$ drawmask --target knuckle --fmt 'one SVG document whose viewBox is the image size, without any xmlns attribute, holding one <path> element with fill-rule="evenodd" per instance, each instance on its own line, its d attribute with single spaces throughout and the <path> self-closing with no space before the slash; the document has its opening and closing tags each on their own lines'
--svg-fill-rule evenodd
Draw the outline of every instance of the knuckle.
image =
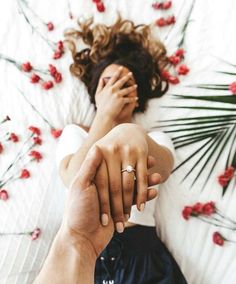
<svg viewBox="0 0 236 284">
<path fill-rule="evenodd" d="M 114 143 L 109 145 L 108 144 L 107 149 L 108 153 L 114 154 L 118 152 L 119 152 L 119 145 L 116 143 Z"/>
<path fill-rule="evenodd" d="M 133 147 L 129 145 L 124 145 L 123 150 L 124 148 L 124 153 L 128 156 L 130 156 L 135 155 L 135 151 L 136 152 L 134 147 Z"/>
<path fill-rule="evenodd" d="M 117 184 L 111 183 L 111 194 L 114 198 L 115 197 L 119 196 L 121 192 L 119 186 L 118 188 Z"/>
<path fill-rule="evenodd" d="M 104 212 L 108 212 L 109 210 L 109 203 L 107 201 L 103 200 L 101 200 L 100 203 L 101 207 L 103 211 Z"/>
</svg>

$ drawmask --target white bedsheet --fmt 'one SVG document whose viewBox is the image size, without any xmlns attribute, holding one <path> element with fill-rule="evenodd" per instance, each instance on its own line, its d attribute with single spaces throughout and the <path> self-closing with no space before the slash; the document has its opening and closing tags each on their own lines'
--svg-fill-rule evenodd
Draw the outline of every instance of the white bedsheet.
<svg viewBox="0 0 236 284">
<path fill-rule="evenodd" d="M 34 28 L 34 32 L 19 11 L 19 5 L 23 0 L 1 1 L 0 18 L 0 54 L 10 57 L 20 62 L 29 61 L 38 68 L 46 70 L 49 63 L 54 63 L 63 75 L 63 83 L 48 91 L 30 84 L 27 77 L 12 65 L 0 59 L 0 121 L 8 114 L 12 120 L 0 126 L 0 138 L 4 136 L 7 131 L 19 133 L 22 144 L 28 133 L 27 126 L 34 125 L 41 128 L 43 143 L 39 148 L 44 158 L 39 164 L 35 163 L 30 166 L 32 177 L 24 181 L 16 181 L 8 186 L 10 197 L 7 202 L 0 201 L 0 232 L 27 232 L 37 227 L 41 227 L 42 233 L 38 240 L 32 241 L 27 236 L 0 236 L 0 284 L 32 283 L 38 272 L 46 256 L 52 240 L 60 224 L 65 198 L 65 194 L 61 189 L 55 167 L 55 153 L 56 141 L 50 134 L 50 129 L 24 98 L 20 91 L 55 128 L 62 128 L 69 123 L 83 123 L 89 125 L 93 116 L 93 111 L 83 86 L 70 76 L 68 68 L 71 61 L 70 54 L 66 53 L 61 60 L 54 62 L 51 47 L 38 35 L 37 31 L 50 40 L 57 41 L 61 39 L 63 30 L 74 25 L 74 21 L 68 18 L 69 6 L 75 18 L 95 15 L 95 20 L 109 24 L 113 22 L 117 10 L 121 12 L 122 16 L 133 20 L 137 23 L 152 23 L 160 14 L 151 8 L 152 0 L 104 0 L 106 13 L 97 13 L 92 0 L 28 1 L 29 6 L 46 22 L 52 21 L 55 25 L 55 30 L 49 33 L 32 14 L 28 14 Z M 191 178 L 186 183 L 179 183 L 189 165 L 174 173 L 162 187 L 156 215 L 159 234 L 175 257 L 190 284 L 236 284 L 236 245 L 227 243 L 224 247 L 215 246 L 211 240 L 211 235 L 215 228 L 196 220 L 186 221 L 180 216 L 183 206 L 199 201 L 214 200 L 224 212 L 232 218 L 236 217 L 235 194 L 235 184 L 230 187 L 223 199 L 216 177 L 224 166 L 226 153 L 215 167 L 215 172 L 204 191 L 200 190 L 203 179 L 190 191 Z M 184 85 L 196 83 L 230 83 L 235 80 L 231 77 L 212 72 L 224 68 L 225 64 L 216 59 L 216 56 L 236 64 L 236 39 L 235 35 L 236 17 L 235 18 L 236 2 L 232 0 L 223 1 L 196 0 L 186 34 L 184 47 L 187 51 L 185 61 L 191 70 L 188 76 L 177 86 L 170 89 L 168 93 L 195 95 L 208 93 L 206 91 L 186 88 Z M 160 106 L 183 105 L 183 102 L 175 100 L 168 94 L 162 98 L 151 100 L 146 114 L 138 116 L 137 120 L 148 129 L 158 125 L 158 120 L 195 115 L 195 111 L 174 109 L 168 111 Z M 190 0 L 174 0 L 172 12 L 177 16 L 177 22 L 174 28 L 166 28 L 159 32 L 166 44 L 170 53 L 174 51 L 181 37 L 181 32 L 192 3 Z M 5 151 L 0 157 L 0 174 L 5 170 L 16 154 L 19 145 L 7 144 Z M 183 160 L 197 145 L 178 150 L 176 164 Z M 227 237 L 236 240 L 236 233 L 228 232 Z M 193 102 L 197 105 L 204 105 L 204 102 Z M 207 114 L 201 111 L 202 115 Z"/>
</svg>

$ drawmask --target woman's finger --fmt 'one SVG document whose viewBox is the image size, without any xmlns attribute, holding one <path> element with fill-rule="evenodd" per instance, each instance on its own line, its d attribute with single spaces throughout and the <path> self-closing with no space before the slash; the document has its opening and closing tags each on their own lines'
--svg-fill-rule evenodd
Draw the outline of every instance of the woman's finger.
<svg viewBox="0 0 236 284">
<path fill-rule="evenodd" d="M 107 226 L 109 222 L 110 212 L 110 206 L 109 193 L 108 174 L 107 169 L 106 162 L 103 160 L 97 172 L 95 179 L 95 184 L 97 189 L 99 201 L 100 209 L 101 222 L 103 226 Z"/>
<path fill-rule="evenodd" d="M 138 97 L 126 97 L 122 98 L 124 104 L 131 103 L 133 103 L 137 101 L 138 99 Z"/>
<path fill-rule="evenodd" d="M 98 93 L 104 88 L 105 84 L 105 82 L 103 78 L 100 78 L 98 84 L 97 88 L 96 93 Z"/>
<path fill-rule="evenodd" d="M 129 72 L 128 74 L 120 78 L 113 84 L 113 88 L 116 90 L 120 90 L 126 82 L 128 82 L 132 77 L 132 72 Z"/>
<path fill-rule="evenodd" d="M 120 233 L 124 231 L 124 215 L 123 204 L 122 193 L 121 172 L 121 165 L 120 161 L 119 156 L 115 155 L 113 150 L 110 154 L 107 160 L 106 161 L 107 166 L 109 175 L 109 186 L 111 214 L 117 231 Z"/>
<path fill-rule="evenodd" d="M 137 85 L 135 83 L 135 85 L 125 88 L 124 88 L 119 91 L 118 92 L 119 96 L 123 97 L 133 92 L 137 89 Z"/>
<path fill-rule="evenodd" d="M 131 158 L 131 155 L 128 154 L 124 156 L 126 157 L 125 161 L 122 164 L 122 184 L 123 192 L 122 190 L 123 202 L 123 206 L 124 214 L 126 218 L 126 222 L 129 218 L 133 201 L 134 192 L 135 184 L 135 178 L 136 180 L 135 173 L 133 172 L 129 172 L 125 170 L 128 166 L 133 166 L 131 167 L 135 168 L 135 163 L 134 159 Z"/>
<path fill-rule="evenodd" d="M 137 206 L 138 210 L 143 211 L 145 207 L 145 204 L 147 200 L 148 181 L 147 164 L 147 155 L 146 157 L 145 153 L 141 153 L 138 158 L 136 166 L 136 175 L 137 181 L 136 179 L 137 189 Z"/>
<path fill-rule="evenodd" d="M 158 173 L 155 173 L 148 175 L 148 186 L 153 186 L 161 183 L 162 181 L 162 176 Z"/>
<path fill-rule="evenodd" d="M 123 68 L 121 65 L 116 72 L 114 74 L 108 81 L 106 85 L 106 87 L 109 87 L 113 85 L 120 77 L 121 73 L 123 69 Z"/>
</svg>

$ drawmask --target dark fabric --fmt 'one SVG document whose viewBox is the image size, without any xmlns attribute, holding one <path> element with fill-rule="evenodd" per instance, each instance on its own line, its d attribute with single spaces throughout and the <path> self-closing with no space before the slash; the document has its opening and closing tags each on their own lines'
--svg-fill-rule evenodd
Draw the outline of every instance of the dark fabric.
<svg viewBox="0 0 236 284">
<path fill-rule="evenodd" d="M 176 262 L 167 249 L 157 236 L 155 227 L 150 227 L 137 225 L 137 226 L 126 228 L 123 234 L 115 233 L 112 239 L 108 245 L 98 258 L 96 263 L 95 274 L 95 283 L 98 284 L 185 284 L 187 283 Z"/>
</svg>

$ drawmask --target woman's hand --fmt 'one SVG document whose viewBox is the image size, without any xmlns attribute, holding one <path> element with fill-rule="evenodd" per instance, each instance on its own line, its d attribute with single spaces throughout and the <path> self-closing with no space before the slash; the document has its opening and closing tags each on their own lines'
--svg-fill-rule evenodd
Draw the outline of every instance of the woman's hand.
<svg viewBox="0 0 236 284">
<path fill-rule="evenodd" d="M 118 71 L 114 73 L 114 74 L 107 82 L 101 77 L 99 82 L 95 96 L 95 100 L 98 114 L 107 115 L 111 120 L 115 121 L 117 117 L 121 112 L 126 105 L 131 104 L 135 105 L 138 99 L 137 97 L 133 97 L 127 96 L 136 90 L 137 86 L 136 84 L 126 88 L 122 88 L 125 84 L 132 76 L 131 72 L 124 76 L 120 78 L 123 67 L 119 67 Z"/>
<path fill-rule="evenodd" d="M 140 126 L 133 124 L 121 124 L 114 128 L 106 135 L 101 139 L 95 143 L 101 150 L 103 154 L 104 160 L 99 169 L 95 178 L 95 182 L 99 196 L 101 218 L 103 224 L 108 222 L 108 213 L 110 212 L 118 232 L 122 232 L 124 228 L 124 221 L 127 221 L 131 211 L 131 207 L 135 202 L 140 211 L 144 210 L 145 204 L 148 200 L 153 199 L 156 195 L 156 189 L 148 190 L 148 187 L 157 184 L 161 181 L 161 176 L 157 173 L 148 176 L 148 168 L 154 166 L 153 158 L 148 157 L 148 145 L 146 139 L 146 133 Z M 126 169 L 129 164 L 136 170 L 130 173 L 126 171 L 121 172 L 122 169 Z M 134 179 L 136 175 L 136 180 Z"/>
</svg>

